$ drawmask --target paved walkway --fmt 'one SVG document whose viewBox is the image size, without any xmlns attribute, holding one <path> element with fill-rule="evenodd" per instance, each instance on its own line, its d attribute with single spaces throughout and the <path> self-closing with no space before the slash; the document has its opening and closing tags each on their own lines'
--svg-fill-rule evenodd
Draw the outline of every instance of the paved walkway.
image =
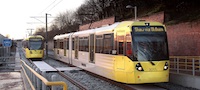
<svg viewBox="0 0 200 90">
<path fill-rule="evenodd" d="M 15 60 L 15 71 L 11 72 L 0 72 L 0 90 L 25 90 L 24 87 L 24 82 L 22 76 L 24 74 L 21 74 L 20 58 L 18 48 L 16 49 Z"/>
<path fill-rule="evenodd" d="M 15 71 L 20 71 L 21 69 L 21 62 L 20 64 L 21 60 L 20 57 L 19 50 L 20 49 L 16 48 L 15 59 Z"/>
<path fill-rule="evenodd" d="M 24 90 L 23 81 L 22 80 L 21 73 L 19 72 L 0 72 L 0 90 Z"/>
</svg>

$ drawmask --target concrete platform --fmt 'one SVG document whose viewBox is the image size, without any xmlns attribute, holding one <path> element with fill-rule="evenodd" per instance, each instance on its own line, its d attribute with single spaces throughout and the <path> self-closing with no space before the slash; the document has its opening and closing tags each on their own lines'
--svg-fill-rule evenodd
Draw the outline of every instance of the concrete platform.
<svg viewBox="0 0 200 90">
<path fill-rule="evenodd" d="M 184 74 L 170 73 L 170 82 L 175 84 L 182 85 L 182 86 L 195 88 L 200 90 L 200 77 L 199 76 L 195 76 Z"/>
<path fill-rule="evenodd" d="M 65 71 L 78 70 L 83 70 L 81 68 L 75 67 L 57 67 L 56 69 L 60 71 Z"/>
<path fill-rule="evenodd" d="M 0 90 L 24 90 L 24 86 L 21 74 L 20 72 L 0 72 Z"/>
<path fill-rule="evenodd" d="M 47 62 L 41 61 L 33 61 L 33 62 L 36 66 L 37 67 L 38 67 L 40 71 L 46 71 L 44 72 L 53 71 L 58 71 L 56 69 L 46 63 Z"/>
</svg>

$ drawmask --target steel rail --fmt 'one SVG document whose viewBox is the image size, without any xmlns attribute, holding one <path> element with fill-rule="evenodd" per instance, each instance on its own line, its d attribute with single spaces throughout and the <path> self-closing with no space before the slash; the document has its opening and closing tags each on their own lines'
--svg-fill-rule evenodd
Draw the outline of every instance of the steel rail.
<svg viewBox="0 0 200 90">
<path fill-rule="evenodd" d="M 83 71 L 90 75 L 105 81 L 117 86 L 125 90 L 138 90 L 126 84 L 117 82 L 110 79 L 104 77 L 88 71 L 86 71 L 85 70 Z"/>
<path fill-rule="evenodd" d="M 60 71 L 58 72 L 59 74 L 60 75 L 71 82 L 72 83 L 79 88 L 81 89 L 79 90 L 87 90 L 89 89 L 78 82 L 72 79 Z"/>
<path fill-rule="evenodd" d="M 68 76 L 66 75 L 62 72 L 55 68 L 58 72 L 59 76 L 60 75 L 67 80 L 76 86 L 81 90 L 87 90 L 89 89 L 85 86 L 84 86 L 80 83 L 74 80 Z M 54 60 L 56 59 L 50 56 L 49 58 L 52 58 Z M 69 66 L 73 66 L 72 65 L 65 63 L 66 64 Z"/>
</svg>

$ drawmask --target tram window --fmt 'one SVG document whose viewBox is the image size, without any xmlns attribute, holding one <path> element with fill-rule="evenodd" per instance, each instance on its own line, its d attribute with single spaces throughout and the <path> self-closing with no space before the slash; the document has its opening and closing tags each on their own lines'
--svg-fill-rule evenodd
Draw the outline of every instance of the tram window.
<svg viewBox="0 0 200 90">
<path fill-rule="evenodd" d="M 89 43 L 88 37 L 80 37 L 79 40 L 79 50 L 82 51 L 87 51 L 88 53 L 89 50 L 88 48 L 89 46 L 88 47 Z"/>
<path fill-rule="evenodd" d="M 58 42 L 58 47 L 60 50 L 60 39 Z"/>
<path fill-rule="evenodd" d="M 82 37 L 79 37 L 79 51 L 83 51 L 83 41 Z"/>
<path fill-rule="evenodd" d="M 113 34 L 106 34 L 104 35 L 103 44 L 104 44 L 103 47 L 103 53 L 106 54 L 112 54 L 113 44 Z"/>
<path fill-rule="evenodd" d="M 56 44 L 57 44 L 55 39 L 54 42 L 54 48 L 57 48 Z"/>
<path fill-rule="evenodd" d="M 103 45 L 103 39 L 102 35 L 97 35 L 96 38 L 95 51 L 97 53 L 102 53 L 103 51 L 103 47 L 102 49 Z"/>
<path fill-rule="evenodd" d="M 66 49 L 66 41 L 64 41 L 63 44 L 63 49 Z"/>
<path fill-rule="evenodd" d="M 57 40 L 56 44 L 56 48 L 60 48 L 59 47 L 60 43 L 59 45 L 59 40 Z"/>
<path fill-rule="evenodd" d="M 123 42 L 119 42 L 119 54 L 123 54 L 123 46 L 124 48 Z"/>
<path fill-rule="evenodd" d="M 132 59 L 133 58 L 132 45 L 131 41 L 132 43 L 132 41 L 130 33 L 127 33 L 126 36 L 126 45 L 125 49 L 126 47 L 125 54 L 125 55 Z"/>
<path fill-rule="evenodd" d="M 89 41 L 88 37 L 84 37 L 84 42 L 85 44 L 84 51 L 87 51 L 88 53 L 89 49 Z"/>
<path fill-rule="evenodd" d="M 69 50 L 69 38 L 67 38 L 66 43 L 66 49 Z"/>
<path fill-rule="evenodd" d="M 132 55 L 132 53 L 131 42 L 127 42 L 126 46 L 127 45 L 126 51 L 126 55 L 129 57 L 133 56 Z"/>
<path fill-rule="evenodd" d="M 55 40 L 55 45 L 54 43 L 56 49 L 57 47 L 58 49 L 58 40 Z"/>
<path fill-rule="evenodd" d="M 63 42 L 64 53 L 63 53 L 65 57 L 66 55 L 66 50 L 67 46 L 66 48 L 67 42 L 66 37 Z"/>
<path fill-rule="evenodd" d="M 24 41 L 23 44 L 24 48 L 28 48 L 28 44 L 27 41 Z"/>
<path fill-rule="evenodd" d="M 74 50 L 74 38 L 72 38 L 72 50 Z"/>
<path fill-rule="evenodd" d="M 78 46 L 79 48 L 78 43 L 79 40 L 77 39 L 79 39 L 77 35 L 74 40 L 74 44 L 75 56 L 74 54 L 75 57 L 73 58 L 78 59 L 78 48 L 79 50 Z"/>
<path fill-rule="evenodd" d="M 63 49 L 63 41 L 60 42 L 60 47 L 58 48 Z"/>
<path fill-rule="evenodd" d="M 125 52 L 124 47 L 125 47 L 124 43 L 125 45 L 124 40 L 124 35 L 119 35 L 117 36 L 118 46 L 117 44 L 118 48 L 117 46 L 118 50 L 117 49 L 118 53 L 119 54 L 123 54 L 124 56 L 124 50 Z"/>
</svg>

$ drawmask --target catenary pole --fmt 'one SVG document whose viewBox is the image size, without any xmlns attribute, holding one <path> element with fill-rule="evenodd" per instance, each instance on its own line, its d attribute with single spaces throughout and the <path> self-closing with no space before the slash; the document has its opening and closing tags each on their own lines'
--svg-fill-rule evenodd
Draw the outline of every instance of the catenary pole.
<svg viewBox="0 0 200 90">
<path fill-rule="evenodd" d="M 48 31 L 47 33 L 48 29 L 48 24 L 47 26 L 48 22 L 47 24 L 48 20 L 47 22 L 47 16 L 48 14 L 46 12 L 46 40 L 45 38 L 46 42 L 46 58 L 48 58 L 48 39 L 47 41 L 48 35 Z"/>
</svg>

